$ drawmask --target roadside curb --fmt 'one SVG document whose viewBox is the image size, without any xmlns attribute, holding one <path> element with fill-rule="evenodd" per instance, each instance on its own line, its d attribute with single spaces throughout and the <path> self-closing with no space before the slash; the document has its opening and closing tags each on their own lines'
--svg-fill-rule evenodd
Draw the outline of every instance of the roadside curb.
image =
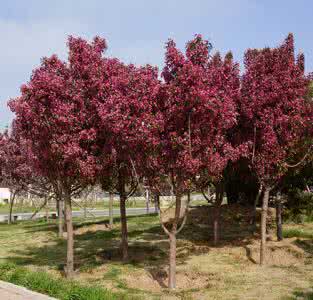
<svg viewBox="0 0 313 300">
<path fill-rule="evenodd" d="M 0 299 L 3 300 L 33 300 L 58 300 L 55 298 L 49 297 L 49 296 L 32 291 L 31 291 L 24 287 L 18 286 L 8 282 L 0 281 Z"/>
</svg>

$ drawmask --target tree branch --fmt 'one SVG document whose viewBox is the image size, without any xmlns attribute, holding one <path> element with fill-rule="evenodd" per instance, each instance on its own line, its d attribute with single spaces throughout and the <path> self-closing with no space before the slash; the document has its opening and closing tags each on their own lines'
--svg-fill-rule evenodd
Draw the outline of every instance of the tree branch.
<svg viewBox="0 0 313 300">
<path fill-rule="evenodd" d="M 310 151 L 313 146 L 313 145 L 311 145 L 306 153 L 302 159 L 297 163 L 293 165 L 291 165 L 285 162 L 284 165 L 288 167 L 289 168 L 293 168 L 298 166 L 304 162 L 307 157 L 310 153 Z"/>
</svg>

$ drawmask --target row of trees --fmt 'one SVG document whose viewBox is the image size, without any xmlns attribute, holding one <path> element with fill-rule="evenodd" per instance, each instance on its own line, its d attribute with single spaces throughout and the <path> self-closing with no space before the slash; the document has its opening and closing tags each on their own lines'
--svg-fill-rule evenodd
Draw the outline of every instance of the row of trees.
<svg viewBox="0 0 313 300">
<path fill-rule="evenodd" d="M 21 87 L 21 96 L 8 102 L 15 115 L 10 136 L 4 134 L 0 141 L 13 140 L 27 171 L 27 179 L 39 183 L 55 195 L 56 199 L 65 203 L 65 216 L 67 232 L 67 276 L 72 278 L 74 269 L 74 244 L 71 199 L 74 194 L 93 184 L 100 184 L 104 191 L 119 194 L 120 202 L 122 240 L 121 244 L 122 258 L 128 260 L 128 244 L 126 210 L 125 204 L 127 199 L 136 189 L 139 183 L 144 181 L 157 197 L 169 189 L 175 197 L 175 213 L 170 222 L 161 223 L 170 243 L 169 288 L 176 288 L 176 236 L 184 226 L 188 210 L 182 199 L 195 190 L 205 191 L 210 184 L 216 186 L 214 229 L 214 242 L 218 241 L 220 207 L 227 182 L 227 174 L 243 165 L 247 166 L 248 173 L 255 178 L 258 191 L 256 198 L 263 194 L 262 206 L 260 263 L 263 264 L 266 238 L 266 221 L 269 195 L 278 185 L 289 167 L 296 167 L 309 156 L 312 143 L 313 108 L 311 99 L 308 95 L 310 79 L 304 72 L 304 58 L 302 54 L 295 58 L 293 37 L 291 33 L 280 47 L 246 51 L 244 61 L 245 69 L 242 75 L 230 52 L 224 58 L 218 53 L 211 55 L 211 44 L 199 35 L 186 44 L 186 53 L 181 52 L 171 39 L 166 45 L 165 64 L 160 78 L 157 68 L 148 65 L 144 66 L 126 65 L 117 59 L 102 56 L 107 47 L 105 41 L 97 36 L 91 44 L 80 38 L 70 37 L 68 41 L 69 53 L 68 61 L 62 61 L 55 55 L 43 59 L 40 67 L 34 70 L 29 82 Z M 1 154 L 1 167 L 7 154 Z M 24 172 L 17 172 L 20 177 L 25 178 Z"/>
</svg>

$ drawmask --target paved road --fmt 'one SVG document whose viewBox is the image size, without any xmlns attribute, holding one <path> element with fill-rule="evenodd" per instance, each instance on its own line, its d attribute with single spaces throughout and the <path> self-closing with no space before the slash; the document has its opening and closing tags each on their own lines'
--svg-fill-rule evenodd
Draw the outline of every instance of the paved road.
<svg viewBox="0 0 313 300">
<path fill-rule="evenodd" d="M 55 298 L 51 298 L 51 297 L 28 290 L 26 288 L 17 286 L 13 284 L 6 282 L 0 281 L 0 299 L 3 300 L 56 300 Z"/>
<path fill-rule="evenodd" d="M 127 215 L 140 215 L 150 213 L 154 213 L 155 211 L 154 207 L 150 207 L 149 212 L 147 212 L 146 208 L 127 208 Z M 87 217 L 94 217 L 109 216 L 109 210 L 101 210 L 89 209 L 87 213 Z M 18 220 L 28 220 L 32 217 L 32 213 L 14 213 L 12 217 Z M 84 216 L 84 212 L 85 211 L 82 210 L 78 211 L 73 211 L 73 217 L 82 217 Z M 2 222 L 7 221 L 8 217 L 8 214 L 0 214 L 0 222 Z M 46 216 L 46 215 L 47 214 L 42 212 L 37 214 L 34 218 L 35 219 L 42 218 Z M 118 209 L 113 209 L 113 215 L 115 216 L 119 216 L 120 214 L 120 210 Z M 49 212 L 50 217 L 51 216 L 56 216 L 56 212 Z"/>
</svg>

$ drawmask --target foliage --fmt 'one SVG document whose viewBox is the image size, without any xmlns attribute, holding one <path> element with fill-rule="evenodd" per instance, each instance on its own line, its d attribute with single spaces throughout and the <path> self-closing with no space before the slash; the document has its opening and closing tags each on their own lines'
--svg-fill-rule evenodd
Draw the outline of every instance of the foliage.
<svg viewBox="0 0 313 300">
<path fill-rule="evenodd" d="M 291 33 L 280 47 L 246 51 L 244 60 L 245 68 L 243 76 L 239 75 L 239 67 L 229 52 L 223 59 L 219 53 L 210 56 L 211 44 L 199 35 L 187 43 L 185 53 L 179 50 L 171 39 L 166 45 L 165 62 L 160 81 L 157 69 L 149 65 L 143 66 L 127 65 L 115 58 L 107 58 L 103 56 L 107 46 L 105 40 L 96 36 L 91 43 L 81 38 L 68 37 L 69 56 L 66 62 L 54 55 L 43 59 L 41 65 L 33 71 L 30 81 L 21 87 L 21 96 L 10 101 L 9 106 L 16 115 L 13 128 L 16 141 L 2 134 L 0 149 L 0 164 L 2 175 L 8 165 L 11 169 L 12 180 L 18 181 L 25 163 L 37 176 L 42 177 L 52 185 L 58 197 L 66 199 L 65 207 L 68 235 L 68 264 L 73 264 L 73 244 L 71 218 L 71 195 L 89 185 L 99 182 L 104 190 L 118 193 L 120 197 L 123 260 L 128 258 L 127 228 L 125 202 L 128 196 L 136 190 L 139 181 L 148 182 L 153 191 L 159 194 L 170 189 L 175 196 L 176 206 L 171 230 L 164 229 L 170 238 L 171 259 L 170 274 L 176 267 L 176 235 L 184 226 L 186 219 L 178 226 L 181 216 L 181 197 L 196 187 L 201 189 L 211 183 L 221 183 L 223 175 L 229 184 L 238 175 L 249 182 L 245 187 L 245 198 L 253 199 L 260 183 L 265 186 L 262 219 L 262 240 L 265 244 L 266 211 L 269 192 L 291 165 L 290 161 L 298 161 L 312 149 L 313 111 L 309 85 L 311 77 L 304 74 L 304 57 L 301 53 L 295 58 L 293 37 Z M 222 183 L 216 187 L 216 199 L 224 200 Z M 216 204 L 215 229 L 217 233 L 219 210 Z M 310 203 L 310 199 L 295 195 L 303 202 Z M 25 150 L 26 155 L 20 155 Z"/>
<path fill-rule="evenodd" d="M 27 185 L 32 182 L 33 174 L 31 166 L 29 162 L 27 147 L 26 143 L 17 135 L 14 126 L 11 132 L 5 131 L 0 137 L 0 176 L 1 184 L 9 188 L 13 191 L 17 192 L 27 188 Z"/>
<path fill-rule="evenodd" d="M 74 53 L 83 49 L 78 49 L 74 39 L 69 38 L 69 63 L 62 62 L 58 57 L 54 55 L 49 58 L 44 58 L 40 67 L 33 71 L 31 79 L 29 83 L 22 86 L 21 91 L 21 96 L 14 100 L 10 101 L 9 105 L 16 115 L 15 123 L 19 134 L 29 141 L 34 168 L 43 176 L 55 180 L 62 178 L 66 178 L 80 181 L 85 174 L 91 176 L 90 169 L 90 161 L 88 155 L 80 146 L 80 142 L 86 142 L 89 136 L 86 132 L 89 120 L 84 113 L 84 81 L 80 80 L 80 76 L 85 76 L 86 63 L 94 59 L 96 53 L 89 53 L 89 55 L 82 58 L 79 63 Z M 100 51 L 104 46 L 104 41 L 95 38 L 93 46 L 94 52 L 101 54 Z M 91 46 L 86 44 L 85 48 L 91 48 Z"/>
<path fill-rule="evenodd" d="M 294 221 L 298 223 L 302 223 L 304 220 L 304 218 L 312 219 L 313 217 L 313 194 L 306 191 L 303 191 L 297 188 L 293 188 L 295 189 L 290 190 L 288 194 L 287 195 L 287 201 L 285 205 L 287 210 L 285 213 L 286 219 L 288 219 Z"/>
<path fill-rule="evenodd" d="M 177 49 L 175 43 L 171 40 L 166 44 L 165 65 L 162 74 L 165 82 L 161 85 L 156 104 L 156 116 L 159 125 L 157 134 L 158 144 L 150 161 L 154 163 L 151 167 L 152 171 L 146 175 L 151 180 L 166 176 L 179 194 L 190 190 L 190 183 L 195 180 L 197 174 L 204 173 L 208 176 L 218 178 L 229 160 L 237 158 L 239 153 L 227 139 L 227 133 L 236 123 L 237 114 L 235 101 L 239 96 L 239 71 L 238 64 L 234 63 L 230 54 L 223 59 L 217 54 L 213 58 L 209 57 L 210 44 L 199 35 L 186 44 L 186 55 Z"/>
<path fill-rule="evenodd" d="M 312 122 L 312 112 L 311 107 L 308 107 L 305 99 L 308 89 L 309 78 L 304 75 L 303 62 L 304 58 L 301 53 L 295 61 L 293 36 L 290 34 L 282 45 L 274 49 L 266 48 L 259 50 L 248 50 L 245 55 L 245 72 L 242 79 L 242 95 L 239 103 L 241 118 L 242 134 L 250 141 L 251 147 L 250 157 L 254 168 L 261 182 L 270 185 L 284 174 L 286 170 L 286 161 L 293 149 L 299 142 Z"/>
<path fill-rule="evenodd" d="M 19 267 L 10 263 L 4 263 L 0 265 L 0 279 L 6 281 L 22 286 L 35 291 L 49 295 L 58 299 L 67 300 L 100 300 L 129 299 L 126 295 L 119 293 L 114 293 L 100 287 L 82 285 L 74 281 L 70 281 L 58 278 L 55 278 L 47 273 L 40 271 L 30 271 L 23 267 Z"/>
</svg>

